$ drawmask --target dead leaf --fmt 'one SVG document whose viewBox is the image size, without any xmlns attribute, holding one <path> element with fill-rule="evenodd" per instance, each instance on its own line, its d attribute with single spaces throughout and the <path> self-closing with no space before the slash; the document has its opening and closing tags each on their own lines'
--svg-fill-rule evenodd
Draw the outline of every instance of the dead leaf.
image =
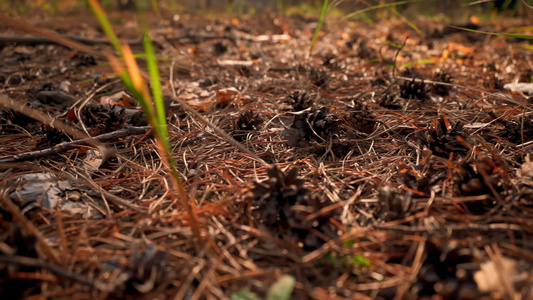
<svg viewBox="0 0 533 300">
<path fill-rule="evenodd" d="M 520 169 L 518 171 L 518 176 L 523 177 L 527 177 L 531 179 L 533 179 L 533 161 L 532 163 L 529 156 L 530 155 L 526 156 L 526 161 L 522 164 Z"/>
<path fill-rule="evenodd" d="M 233 103 L 240 103 L 241 99 L 241 93 L 235 88 L 228 88 L 226 89 L 222 89 L 217 91 L 216 96 L 216 104 L 219 106 L 224 107 L 229 105 Z"/>
<path fill-rule="evenodd" d="M 533 95 L 533 83 L 509 83 L 504 85 L 504 88 L 511 91 L 516 92 L 522 92 L 526 93 L 530 95 Z"/>
<path fill-rule="evenodd" d="M 123 91 L 114 94 L 110 96 L 102 96 L 100 99 L 100 104 L 105 105 L 105 104 L 112 105 L 119 105 L 125 107 L 131 107 L 136 106 L 136 101 L 129 95 Z"/>
<path fill-rule="evenodd" d="M 516 271 L 517 263 L 515 260 L 503 257 L 501 259 L 502 268 L 499 268 L 496 263 L 492 260 L 481 264 L 481 270 L 477 271 L 474 275 L 474 279 L 477 284 L 480 291 L 485 292 L 489 292 L 493 293 L 492 297 L 498 298 L 502 298 L 506 293 L 506 289 L 505 285 L 502 281 L 502 279 L 510 279 Z"/>
</svg>

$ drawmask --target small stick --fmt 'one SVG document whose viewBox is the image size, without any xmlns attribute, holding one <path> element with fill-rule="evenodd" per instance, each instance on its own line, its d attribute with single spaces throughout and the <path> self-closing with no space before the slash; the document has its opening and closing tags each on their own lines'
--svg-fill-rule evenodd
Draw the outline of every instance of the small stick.
<svg viewBox="0 0 533 300">
<path fill-rule="evenodd" d="M 10 255 L 0 255 L 0 262 L 8 264 L 30 267 L 46 269 L 55 274 L 61 277 L 73 280 L 83 284 L 99 290 L 103 290 L 103 286 L 95 282 L 90 279 L 64 269 L 56 265 L 33 258 L 20 256 Z"/>
<path fill-rule="evenodd" d="M 14 100 L 5 95 L 0 95 L 0 103 L 5 107 L 12 109 L 29 117 L 59 130 L 77 139 L 85 139 L 87 144 L 92 146 L 98 149 L 102 155 L 102 159 L 104 162 L 115 155 L 113 150 L 106 147 L 100 142 L 95 140 L 83 132 L 74 127 L 51 116 L 39 110 L 29 107 L 23 102 Z"/>
<path fill-rule="evenodd" d="M 144 126 L 142 127 L 130 127 L 112 132 L 99 135 L 95 137 L 61 143 L 50 148 L 25 153 L 12 156 L 6 156 L 0 157 L 0 163 L 10 163 L 19 162 L 38 159 L 63 152 L 84 145 L 90 145 L 92 141 L 104 142 L 117 140 L 117 139 L 131 135 L 135 135 L 144 134 L 151 130 L 151 126 Z"/>
<path fill-rule="evenodd" d="M 47 36 L 22 36 L 0 35 L 0 44 L 10 43 L 14 43 L 26 45 L 45 44 L 57 44 L 62 45 L 61 43 Z M 167 37 L 165 39 L 169 42 L 178 42 L 185 43 L 188 39 L 192 43 L 196 43 L 200 40 L 223 39 L 228 39 L 235 44 L 236 38 L 230 35 L 204 34 L 200 34 L 185 33 L 180 35 Z M 110 45 L 111 43 L 108 39 L 98 38 L 89 38 L 80 36 L 62 35 L 60 37 L 78 42 L 87 45 Z M 127 44 L 130 46 L 142 46 L 142 40 L 137 39 L 135 40 L 121 40 L 121 44 Z"/>
</svg>

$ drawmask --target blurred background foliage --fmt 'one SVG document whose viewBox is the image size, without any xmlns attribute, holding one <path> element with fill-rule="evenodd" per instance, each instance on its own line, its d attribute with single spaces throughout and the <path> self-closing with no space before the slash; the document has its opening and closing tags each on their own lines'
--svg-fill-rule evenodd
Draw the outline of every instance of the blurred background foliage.
<svg viewBox="0 0 533 300">
<path fill-rule="evenodd" d="M 477 14 L 489 17 L 494 16 L 529 17 L 527 13 L 529 9 L 519 0 L 385 0 L 338 0 L 329 2 L 333 4 L 332 14 L 346 15 L 375 6 L 385 6 L 384 8 L 372 10 L 357 17 L 383 18 L 394 6 L 386 6 L 397 1 L 404 4 L 395 5 L 394 9 L 409 17 L 421 15 L 433 17 L 445 16 L 449 18 L 462 18 L 468 15 Z M 323 0 L 100 0 L 102 6 L 107 10 L 135 10 L 136 3 L 147 9 L 163 11 L 212 14 L 225 13 L 235 14 L 292 13 L 319 13 Z M 69 14 L 82 13 L 89 10 L 85 0 L 2 0 L 0 4 L 0 10 L 15 13 L 42 12 L 53 15 L 58 14 Z"/>
</svg>

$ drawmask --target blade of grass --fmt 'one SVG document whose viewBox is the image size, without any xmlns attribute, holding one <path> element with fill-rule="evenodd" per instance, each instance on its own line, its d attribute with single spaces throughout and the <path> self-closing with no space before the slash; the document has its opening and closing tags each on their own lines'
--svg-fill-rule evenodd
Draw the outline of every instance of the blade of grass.
<svg viewBox="0 0 533 300">
<path fill-rule="evenodd" d="M 159 154 L 164 165 L 170 173 L 173 186 L 177 189 L 178 199 L 187 212 L 192 229 L 195 236 L 200 240 L 199 226 L 194 214 L 192 203 L 189 202 L 189 198 L 184 186 L 175 161 L 172 156 L 172 152 L 168 138 L 168 130 L 166 122 L 166 114 L 159 79 L 159 75 L 156 58 L 150 40 L 148 42 L 150 50 L 145 49 L 150 75 L 154 74 L 154 77 L 150 76 L 151 81 L 158 80 L 154 87 L 153 85 L 151 90 L 160 89 L 154 93 L 158 95 L 159 104 L 155 103 L 155 107 L 159 106 L 159 110 L 162 114 L 160 117 L 158 112 L 154 109 L 147 86 L 142 78 L 140 70 L 130 49 L 127 44 L 123 45 L 122 51 L 128 71 L 125 76 L 131 80 L 134 91 L 130 91 L 134 96 L 137 95 L 137 99 L 143 108 L 148 118 L 156 133 L 156 140 Z"/>
<path fill-rule="evenodd" d="M 128 44 L 121 45 L 116 36 L 103 10 L 96 0 L 89 0 L 93 11 L 99 20 L 106 34 L 111 41 L 117 52 L 121 53 L 127 68 L 123 68 L 118 60 L 114 56 L 110 57 L 110 63 L 116 72 L 120 74 L 127 89 L 140 104 L 147 116 L 150 123 L 155 131 L 156 144 L 163 163 L 170 173 L 170 178 L 178 194 L 178 199 L 187 212 L 192 230 L 197 239 L 201 238 L 197 221 L 194 214 L 193 207 L 189 200 L 175 161 L 172 156 L 172 152 L 170 146 L 165 108 L 156 56 L 151 40 L 148 36 L 148 27 L 142 15 L 142 10 L 139 10 L 139 16 L 141 20 L 143 36 L 143 44 L 145 51 L 145 55 L 149 72 L 149 78 L 151 85 L 153 98 L 151 97 L 141 71 L 131 50 Z"/>
<path fill-rule="evenodd" d="M 381 4 L 369 7 L 353 12 L 342 18 L 342 20 L 345 20 L 351 18 L 360 14 L 366 13 L 366 12 L 382 8 L 386 8 L 404 4 L 426 1 L 427 0 L 406 0 L 408 1 L 403 1 L 388 3 Z"/>
<path fill-rule="evenodd" d="M 99 21 L 101 25 L 104 32 L 117 52 L 122 56 L 121 49 L 121 45 L 117 37 L 114 32 L 110 23 L 103 9 L 100 4 L 97 0 L 88 0 L 91 8 L 93 12 Z"/>
<path fill-rule="evenodd" d="M 330 8 L 329 4 L 329 0 L 324 0 L 323 3 L 319 19 L 317 23 L 317 27 L 315 29 L 312 39 L 311 45 L 309 51 L 309 55 L 307 56 L 311 57 L 312 55 L 313 50 L 315 46 L 318 36 L 325 21 L 325 18 Z"/>
<path fill-rule="evenodd" d="M 413 23 L 399 12 L 398 13 L 397 9 L 394 9 L 393 12 L 399 17 L 403 20 L 414 30 L 418 33 L 421 33 L 421 30 Z"/>
<path fill-rule="evenodd" d="M 428 60 L 423 60 L 411 62 L 409 62 L 399 65 L 396 66 L 396 68 L 407 67 L 415 65 L 433 64 L 435 63 L 435 60 L 433 59 L 426 59 Z M 388 68 L 392 68 L 395 66 L 393 65 L 389 65 L 385 67 Z"/>
<path fill-rule="evenodd" d="M 448 26 L 453 28 L 462 30 L 472 32 L 489 35 L 500 36 L 510 37 L 522 39 L 533 39 L 533 35 L 523 34 L 502 33 L 493 32 L 489 32 L 471 29 L 449 25 Z"/>
<path fill-rule="evenodd" d="M 155 115 L 156 125 L 158 128 L 158 132 L 160 136 L 163 141 L 168 141 L 168 130 L 167 126 L 166 117 L 165 106 L 162 91 L 158 66 L 156 57 L 151 40 L 148 36 L 145 31 L 143 38 L 143 42 L 145 50 L 146 56 L 147 65 L 150 77 L 150 84 L 155 107 Z"/>
<path fill-rule="evenodd" d="M 151 40 L 148 35 L 148 27 L 142 19 L 143 41 L 150 78 L 150 82 L 155 109 L 152 116 L 157 134 L 161 150 L 161 154 L 164 154 L 167 166 L 171 173 L 174 185 L 177 189 L 179 198 L 186 209 L 190 220 L 193 231 L 198 238 L 200 238 L 199 232 L 198 223 L 194 215 L 194 204 L 190 203 L 188 195 L 183 184 L 183 180 L 179 174 L 176 162 L 172 156 L 172 152 L 169 140 L 167 121 L 167 117 L 160 79 L 160 75 L 155 52 Z"/>
<path fill-rule="evenodd" d="M 148 99 L 150 98 L 147 88 L 141 75 L 140 70 L 131 50 L 128 45 L 122 45 L 122 51 L 125 63 L 127 69 L 121 72 L 123 80 L 128 90 L 139 103 L 146 114 L 152 126 L 156 126 L 155 119 L 154 108 Z M 118 72 L 121 70 L 114 70 Z"/>
</svg>

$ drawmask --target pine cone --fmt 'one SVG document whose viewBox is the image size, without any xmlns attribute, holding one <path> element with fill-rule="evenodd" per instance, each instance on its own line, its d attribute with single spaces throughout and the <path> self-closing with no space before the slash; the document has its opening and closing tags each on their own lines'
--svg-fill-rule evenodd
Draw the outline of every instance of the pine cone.
<svg viewBox="0 0 533 300">
<path fill-rule="evenodd" d="M 446 96 L 448 95 L 450 90 L 451 90 L 451 86 L 447 85 L 437 84 L 433 84 L 432 87 L 433 92 L 438 95 L 442 96 Z M 447 73 L 443 72 L 439 72 L 434 76 L 433 81 L 441 82 L 446 83 L 451 83 L 453 82 L 453 78 Z"/>
<path fill-rule="evenodd" d="M 89 129 L 89 133 L 93 136 L 108 132 L 114 131 L 122 128 L 126 120 L 125 113 L 125 108 L 113 105 L 112 106 L 106 105 L 93 105 L 91 106 L 87 106 L 83 108 L 81 114 L 81 118 L 83 122 Z"/>
<path fill-rule="evenodd" d="M 359 104 L 350 112 L 350 116 L 348 121 L 352 128 L 367 133 L 372 133 L 375 129 L 377 124 L 376 120 L 369 109 L 365 106 Z"/>
<path fill-rule="evenodd" d="M 295 92 L 289 96 L 289 99 L 292 99 L 291 104 L 293 108 L 296 112 L 304 110 L 310 107 L 312 107 L 313 103 L 313 101 L 311 100 L 309 95 L 305 92 L 299 93 L 301 92 L 297 91 Z"/>
<path fill-rule="evenodd" d="M 307 115 L 307 123 L 311 126 L 312 132 L 308 131 L 307 130 L 306 135 L 307 139 L 313 138 L 318 140 L 322 139 L 326 140 L 334 136 L 339 130 L 340 119 L 335 115 L 331 114 L 329 108 L 321 107 L 320 109 L 312 111 L 311 113 Z"/>
<path fill-rule="evenodd" d="M 516 120 L 504 121 L 504 128 L 501 133 L 500 136 L 507 139 L 511 142 L 517 144 L 521 144 L 533 140 L 533 117 L 531 114 L 526 116 L 526 118 L 520 117 Z"/>
<path fill-rule="evenodd" d="M 475 168 L 469 163 L 464 162 L 459 166 L 458 171 L 454 174 L 453 183 L 454 183 L 453 192 L 455 196 L 464 196 L 487 195 L 495 196 L 493 190 L 497 193 L 501 193 L 504 189 L 504 184 L 499 172 L 495 170 L 493 165 L 489 165 L 485 161 L 481 160 L 474 164 Z M 465 205 L 472 213 L 481 214 L 494 207 L 496 204 L 493 200 L 489 199 L 484 201 L 466 202 Z M 484 172 L 487 176 L 482 176 Z"/>
<path fill-rule="evenodd" d="M 307 249 L 315 249 L 321 246 L 325 242 L 316 235 L 309 229 L 318 230 L 324 236 L 331 238 L 336 238 L 337 234 L 329 221 L 332 212 L 317 217 L 309 220 L 307 218 L 312 214 L 316 213 L 326 206 L 326 203 L 321 201 L 316 197 L 311 196 L 310 191 L 303 186 L 304 181 L 297 177 L 297 169 L 291 169 L 287 173 L 283 173 L 276 165 L 268 170 L 269 179 L 265 181 L 256 183 L 252 191 L 257 207 L 254 212 L 255 219 L 264 224 L 270 229 L 282 236 L 288 234 L 291 239 L 298 238 L 304 245 Z"/>
<path fill-rule="evenodd" d="M 486 88 L 493 90 L 504 90 L 504 88 L 505 82 L 497 76 L 495 75 L 491 75 L 493 76 L 486 77 L 483 83 L 483 86 Z"/>
<path fill-rule="evenodd" d="M 461 131 L 464 125 L 460 122 L 454 124 L 449 130 L 447 119 L 443 115 L 439 120 L 435 120 L 433 128 L 428 130 L 428 134 L 416 132 L 418 137 L 424 145 L 430 149 L 434 155 L 445 158 L 449 157 L 450 153 L 456 153 L 460 155 L 465 155 L 468 151 L 467 147 L 457 139 L 458 136 L 462 137 Z"/>
<path fill-rule="evenodd" d="M 252 190 L 256 203 L 258 207 L 256 211 L 256 217 L 264 223 L 270 228 L 274 228 L 279 227 L 284 228 L 288 228 L 291 214 L 290 208 L 298 202 L 302 202 L 304 198 L 309 198 L 310 194 L 309 190 L 303 187 L 304 181 L 297 177 L 297 169 L 291 169 L 285 174 L 276 166 L 274 166 L 267 171 L 269 178 L 265 181 L 261 182 L 257 182 Z"/>
<path fill-rule="evenodd" d="M 384 94 L 377 102 L 377 104 L 385 108 L 393 110 L 398 110 L 402 109 L 402 106 L 398 101 L 394 95 L 390 94 Z"/>
<path fill-rule="evenodd" d="M 403 184 L 405 186 L 414 191 L 414 196 L 419 196 L 428 197 L 431 192 L 432 181 L 430 177 L 426 175 L 417 174 L 411 167 L 405 166 L 400 172 L 401 176 L 400 180 Z"/>
<path fill-rule="evenodd" d="M 233 133 L 233 137 L 237 140 L 241 141 L 245 139 L 247 135 L 250 131 L 258 130 L 260 125 L 263 121 L 258 114 L 254 114 L 253 110 L 249 110 L 244 113 L 240 114 L 234 126 L 236 130 Z"/>
<path fill-rule="evenodd" d="M 48 125 L 42 125 L 42 131 L 45 135 L 38 141 L 37 146 L 39 148 L 48 147 L 50 146 L 59 144 L 63 142 L 68 141 L 70 140 L 68 136 L 61 131 L 55 128 Z"/>
<path fill-rule="evenodd" d="M 289 145 L 295 147 L 301 144 L 304 144 L 312 140 L 320 142 L 334 137 L 339 133 L 341 120 L 335 115 L 331 114 L 328 108 L 322 107 L 322 108 L 313 110 L 309 112 L 300 114 L 294 116 L 294 120 L 289 129 L 287 129 L 281 132 L 282 137 L 288 141 Z"/>
<path fill-rule="evenodd" d="M 147 245 L 142 251 L 136 248 L 132 248 L 132 255 L 130 264 L 125 267 L 122 274 L 125 281 L 125 289 L 127 293 L 136 294 L 142 293 L 143 294 L 147 293 L 157 288 L 162 288 L 170 282 L 169 278 L 173 276 L 175 272 L 174 268 L 168 265 L 169 255 L 168 251 L 160 251 L 155 244 Z"/>
<path fill-rule="evenodd" d="M 481 160 L 475 163 L 476 171 L 472 166 L 466 162 L 460 165 L 454 179 L 455 185 L 454 193 L 459 196 L 481 195 L 486 194 L 492 194 L 492 191 L 489 185 L 496 191 L 502 191 L 502 179 L 499 173 L 494 170 L 494 167 Z M 483 177 L 482 172 L 488 175 L 486 178 Z M 487 178 L 489 182 L 485 182 Z"/>
<path fill-rule="evenodd" d="M 378 209 L 375 214 L 374 214 L 376 218 L 386 221 L 391 221 L 401 219 L 409 215 L 409 213 L 414 207 L 414 203 L 411 196 L 411 193 L 400 194 L 397 189 L 392 188 L 388 186 L 378 188 Z"/>
<path fill-rule="evenodd" d="M 0 111 L 0 128 L 3 133 L 7 133 L 11 126 L 1 126 L 4 125 L 17 125 L 26 129 L 34 126 L 28 126 L 32 124 L 37 123 L 35 120 L 23 114 L 7 108 L 2 108 Z"/>
<path fill-rule="evenodd" d="M 327 73 L 324 69 L 320 68 L 322 69 L 311 68 L 310 72 L 309 73 L 309 81 L 314 85 L 318 87 L 322 87 L 323 86 L 327 83 L 328 79 Z"/>
<path fill-rule="evenodd" d="M 406 81 L 402 84 L 400 86 L 400 94 L 402 98 L 409 99 L 415 99 L 424 100 L 428 98 L 427 91 L 428 93 L 425 83 L 422 81 L 416 81 L 413 77 L 412 81 Z"/>
<path fill-rule="evenodd" d="M 437 244 L 432 242 L 426 242 L 425 247 L 425 252 L 423 256 L 422 265 L 417 276 L 417 280 L 413 285 L 412 290 L 415 294 L 405 298 L 428 299 L 436 295 L 442 299 L 463 299 L 467 298 L 474 299 L 478 299 L 483 298 L 474 280 L 474 270 L 462 267 L 465 265 L 479 264 L 479 258 L 470 247 L 465 247 L 458 243 L 451 242 L 446 245 Z"/>
</svg>

